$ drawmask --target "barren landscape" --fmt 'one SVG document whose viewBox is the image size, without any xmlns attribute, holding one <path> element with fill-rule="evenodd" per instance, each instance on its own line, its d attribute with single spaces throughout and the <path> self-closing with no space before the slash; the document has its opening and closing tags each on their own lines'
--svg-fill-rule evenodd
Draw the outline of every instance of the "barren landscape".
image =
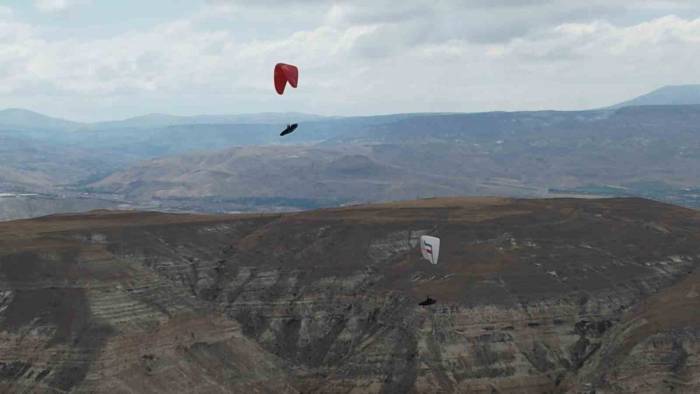
<svg viewBox="0 0 700 394">
<path fill-rule="evenodd" d="M 463 394 L 700 394 L 700 1 L 676 0 L 119 0 L 0 0 L 0 394 Z"/>
<path fill-rule="evenodd" d="M 0 224 L 0 391 L 13 392 L 307 392 L 638 392 L 697 392 L 700 388 L 699 306 L 700 214 L 696 211 L 641 199 L 562 199 L 450 198 L 368 205 L 285 214 L 205 215 L 97 211 L 78 215 L 66 214 Z M 416 246 L 418 236 L 429 233 L 442 238 L 441 262 L 435 267 L 422 260 Z M 428 295 L 438 300 L 434 306 L 417 306 Z"/>
</svg>

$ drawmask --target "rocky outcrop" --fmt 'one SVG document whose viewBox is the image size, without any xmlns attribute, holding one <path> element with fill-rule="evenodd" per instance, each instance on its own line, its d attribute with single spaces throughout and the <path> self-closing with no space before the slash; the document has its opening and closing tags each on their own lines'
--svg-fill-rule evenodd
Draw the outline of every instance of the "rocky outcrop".
<svg viewBox="0 0 700 394">
<path fill-rule="evenodd" d="M 0 389 L 37 391 L 266 392 L 656 392 L 670 390 L 693 392 L 700 390 L 698 346 L 700 281 L 695 270 L 700 259 L 700 213 L 644 200 L 555 200 L 443 199 L 277 215 L 215 217 L 145 213 L 100 213 L 46 218 L 0 225 L 0 347 Z M 415 242 L 425 232 L 442 238 L 441 259 L 436 267 L 421 260 Z M 427 294 L 439 302 L 423 308 L 418 304 Z"/>
</svg>

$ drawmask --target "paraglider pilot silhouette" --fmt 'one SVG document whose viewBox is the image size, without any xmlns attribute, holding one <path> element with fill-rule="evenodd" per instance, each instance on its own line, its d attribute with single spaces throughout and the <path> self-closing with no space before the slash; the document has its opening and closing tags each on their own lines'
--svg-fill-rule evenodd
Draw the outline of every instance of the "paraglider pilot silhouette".
<svg viewBox="0 0 700 394">
<path fill-rule="evenodd" d="M 279 95 L 283 95 L 287 83 L 296 89 L 298 82 L 298 69 L 296 66 L 283 63 L 277 63 L 274 69 L 274 82 L 276 91 Z M 281 132 L 280 136 L 284 136 L 293 132 L 298 126 L 297 122 L 292 124 L 288 124 L 286 128 Z"/>
<path fill-rule="evenodd" d="M 293 132 L 298 126 L 299 125 L 295 123 L 293 124 L 288 124 L 286 128 L 280 133 L 280 136 L 284 136 Z"/>
</svg>

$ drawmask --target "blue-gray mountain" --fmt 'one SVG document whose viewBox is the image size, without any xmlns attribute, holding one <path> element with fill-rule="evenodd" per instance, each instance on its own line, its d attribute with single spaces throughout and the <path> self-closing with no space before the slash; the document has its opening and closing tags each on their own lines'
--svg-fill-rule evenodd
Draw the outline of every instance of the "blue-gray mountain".
<svg viewBox="0 0 700 394">
<path fill-rule="evenodd" d="M 663 87 L 646 94 L 625 102 L 617 104 L 612 108 L 619 108 L 627 106 L 654 105 L 696 105 L 700 104 L 700 84 L 694 85 L 676 85 Z"/>
<path fill-rule="evenodd" d="M 298 141 L 309 145 L 238 147 L 216 152 L 167 157 L 145 162 L 90 184 L 90 191 L 115 194 L 128 200 L 144 203 L 179 200 L 194 209 L 193 201 L 204 199 L 230 203 L 229 209 L 246 209 L 241 200 L 280 198 L 314 201 L 318 205 L 452 195 L 494 195 L 543 196 L 553 194 L 640 195 L 691 205 L 699 204 L 697 187 L 700 182 L 700 106 L 624 107 L 618 110 L 575 112 L 541 112 L 423 115 L 344 119 L 303 124 Z"/>
<path fill-rule="evenodd" d="M 202 211 L 293 209 L 432 196 L 471 195 L 541 196 L 562 195 L 638 195 L 691 206 L 700 206 L 700 105 L 645 105 L 586 111 L 562 111 L 400 114 L 380 116 L 331 118 L 300 114 L 272 114 L 183 117 L 154 115 L 117 122 L 90 124 L 71 123 L 17 110 L 0 112 L 0 151 L 4 160 L 0 165 L 0 193 L 42 193 L 40 197 L 21 197 L 27 199 L 42 198 L 41 213 L 47 213 L 46 201 L 59 198 L 82 198 L 88 206 L 113 206 Z M 278 136 L 285 119 L 304 119 L 297 133 L 281 140 Z M 2 209 L 8 197 L 0 197 L 1 218 L 34 216 L 30 211 Z M 11 207 L 31 206 L 14 202 Z"/>
</svg>

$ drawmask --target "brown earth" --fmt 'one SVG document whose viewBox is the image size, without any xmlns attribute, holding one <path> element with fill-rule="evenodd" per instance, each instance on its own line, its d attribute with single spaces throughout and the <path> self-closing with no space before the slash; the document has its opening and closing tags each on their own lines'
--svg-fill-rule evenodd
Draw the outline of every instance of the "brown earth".
<svg viewBox="0 0 700 394">
<path fill-rule="evenodd" d="M 520 200 L 493 198 L 451 198 L 320 210 L 293 214 L 218 216 L 104 211 L 0 223 L 0 392 L 471 392 L 700 392 L 700 386 L 700 245 L 700 212 L 640 199 L 572 200 Z M 421 260 L 416 247 L 418 236 L 429 233 L 441 237 L 440 263 L 435 267 Z M 428 308 L 416 305 L 428 295 L 439 301 Z"/>
</svg>

